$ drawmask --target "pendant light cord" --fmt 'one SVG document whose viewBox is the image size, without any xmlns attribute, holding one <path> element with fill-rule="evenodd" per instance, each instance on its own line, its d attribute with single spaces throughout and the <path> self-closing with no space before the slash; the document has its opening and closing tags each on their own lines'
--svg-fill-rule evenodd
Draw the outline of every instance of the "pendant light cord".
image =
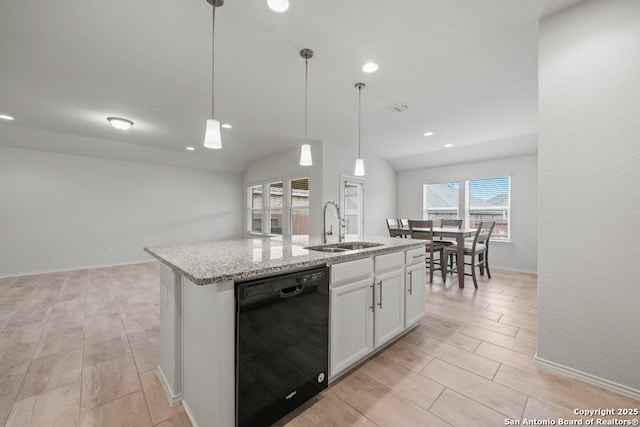
<svg viewBox="0 0 640 427">
<path fill-rule="evenodd" d="M 214 4 L 212 8 L 213 9 L 212 16 L 212 92 L 211 115 L 213 120 L 215 116 L 214 113 L 215 109 L 214 102 L 215 96 L 214 98 L 215 90 L 215 33 L 215 15 L 216 7 Z"/>
<path fill-rule="evenodd" d="M 358 129 L 358 157 L 360 160 L 361 156 L 361 94 L 362 86 L 358 86 L 359 94 L 359 99 L 358 120 L 358 124 L 359 122 Z"/>
<path fill-rule="evenodd" d="M 308 74 L 308 58 L 305 58 L 305 143 L 308 139 L 307 133 L 308 127 Z"/>
</svg>

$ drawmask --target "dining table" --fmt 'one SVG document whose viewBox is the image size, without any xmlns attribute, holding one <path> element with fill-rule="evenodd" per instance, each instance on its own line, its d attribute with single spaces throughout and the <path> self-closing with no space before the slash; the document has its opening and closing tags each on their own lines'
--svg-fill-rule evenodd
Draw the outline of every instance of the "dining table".
<svg viewBox="0 0 640 427">
<path fill-rule="evenodd" d="M 458 282 L 459 288 L 464 288 L 464 239 L 475 235 L 477 231 L 476 229 L 467 229 L 449 228 L 433 227 L 432 229 L 426 228 L 420 228 L 414 227 L 414 231 L 425 232 L 429 232 L 432 230 L 434 237 L 440 237 L 455 238 L 457 247 L 457 260 Z M 404 237 L 411 238 L 411 230 L 407 227 L 403 227 L 399 228 L 391 228 L 390 231 L 396 232 Z"/>
</svg>

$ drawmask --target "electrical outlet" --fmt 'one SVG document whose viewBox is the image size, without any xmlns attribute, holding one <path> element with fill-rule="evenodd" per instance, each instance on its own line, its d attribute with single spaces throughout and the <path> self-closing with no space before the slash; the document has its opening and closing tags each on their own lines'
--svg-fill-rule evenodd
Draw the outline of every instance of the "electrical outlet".
<svg viewBox="0 0 640 427">
<path fill-rule="evenodd" d="M 105 254 L 110 254 L 111 252 L 111 247 L 107 246 L 106 246 L 104 250 L 105 252 Z"/>
</svg>

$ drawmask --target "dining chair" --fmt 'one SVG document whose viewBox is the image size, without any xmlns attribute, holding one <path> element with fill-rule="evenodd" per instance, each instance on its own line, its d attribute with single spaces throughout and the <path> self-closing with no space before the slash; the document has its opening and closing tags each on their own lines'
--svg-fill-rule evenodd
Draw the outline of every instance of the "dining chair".
<svg viewBox="0 0 640 427">
<path fill-rule="evenodd" d="M 407 219 L 401 218 L 397 220 L 399 222 L 401 227 L 407 229 L 409 228 L 409 220 Z"/>
<path fill-rule="evenodd" d="M 433 283 L 433 273 L 438 270 L 442 271 L 443 279 L 445 274 L 446 269 L 442 268 L 443 253 L 444 245 L 440 244 L 438 240 L 434 240 L 433 231 L 433 220 L 408 220 L 408 223 L 412 239 L 419 239 L 426 240 L 425 245 L 425 250 L 427 254 L 425 261 L 429 270 L 430 283 Z M 435 260 L 434 256 L 435 252 L 439 253 L 439 259 Z"/>
<path fill-rule="evenodd" d="M 441 219 L 440 228 L 448 228 L 461 229 L 463 221 L 462 219 Z M 440 241 L 444 246 L 448 246 L 456 244 L 457 240 L 450 238 L 445 238 L 441 237 Z M 449 256 L 444 258 L 448 261 L 449 267 L 451 269 L 453 265 L 453 256 L 449 255 Z"/>
<path fill-rule="evenodd" d="M 465 261 L 463 267 L 467 265 L 471 267 L 471 273 L 462 272 L 462 274 L 472 277 L 476 290 L 478 287 L 475 267 L 478 267 L 482 276 L 486 267 L 488 279 L 491 278 L 488 259 L 489 241 L 496 221 L 483 221 L 478 228 L 472 243 L 465 242 L 464 247 L 464 256 L 470 256 L 469 264 Z M 457 257 L 457 244 L 444 247 L 444 254 L 448 257 Z M 453 264 L 451 272 L 461 274 L 457 270 L 457 262 Z M 447 265 L 445 262 L 443 277 L 446 283 Z"/>
<path fill-rule="evenodd" d="M 398 229 L 401 228 L 399 223 L 397 219 L 386 219 L 386 221 L 390 237 L 403 237 L 403 233 Z"/>
<path fill-rule="evenodd" d="M 440 228 L 446 228 L 461 229 L 463 221 L 462 219 L 441 219 L 441 223 Z M 441 236 L 441 243 L 447 246 L 452 245 L 456 243 L 456 239 L 442 238 Z"/>
</svg>

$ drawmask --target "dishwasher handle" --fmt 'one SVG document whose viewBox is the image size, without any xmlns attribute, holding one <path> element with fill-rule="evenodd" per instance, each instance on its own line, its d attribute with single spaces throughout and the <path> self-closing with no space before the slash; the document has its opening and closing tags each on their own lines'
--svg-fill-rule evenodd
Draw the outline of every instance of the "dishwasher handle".
<svg viewBox="0 0 640 427">
<path fill-rule="evenodd" d="M 298 295 L 304 291 L 304 283 L 301 283 L 301 284 L 282 289 L 280 289 L 280 297 L 283 298 L 289 298 Z"/>
</svg>

